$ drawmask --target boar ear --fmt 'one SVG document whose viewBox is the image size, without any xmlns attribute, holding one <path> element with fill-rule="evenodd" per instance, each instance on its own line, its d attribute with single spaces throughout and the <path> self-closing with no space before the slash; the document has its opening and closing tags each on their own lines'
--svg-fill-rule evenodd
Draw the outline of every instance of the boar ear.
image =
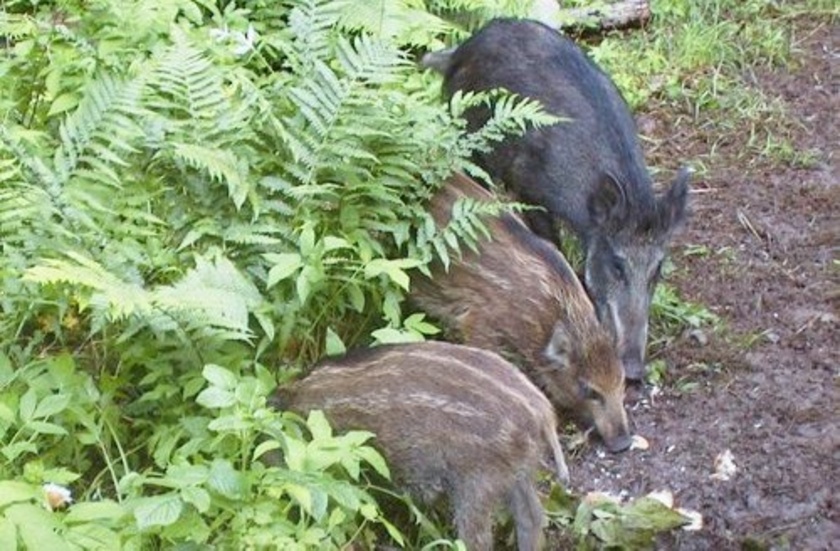
<svg viewBox="0 0 840 551">
<path fill-rule="evenodd" d="M 604 174 L 589 197 L 587 206 L 591 218 L 597 227 L 605 227 L 611 225 L 615 225 L 623 219 L 626 211 L 626 199 L 624 190 L 619 181 L 609 174 Z"/>
<path fill-rule="evenodd" d="M 693 170 L 688 167 L 682 167 L 670 188 L 663 197 L 659 200 L 660 223 L 662 231 L 666 233 L 678 229 L 683 223 L 686 217 L 689 184 Z"/>
<path fill-rule="evenodd" d="M 551 337 L 548 342 L 544 351 L 545 357 L 551 362 L 561 367 L 567 367 L 570 363 L 569 357 L 570 343 L 570 339 L 568 334 L 562 324 L 558 323 L 555 326 Z"/>
</svg>

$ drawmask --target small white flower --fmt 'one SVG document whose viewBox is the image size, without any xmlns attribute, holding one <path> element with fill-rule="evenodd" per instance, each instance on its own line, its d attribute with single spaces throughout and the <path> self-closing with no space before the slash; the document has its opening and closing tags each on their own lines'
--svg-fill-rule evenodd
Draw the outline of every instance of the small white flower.
<svg viewBox="0 0 840 551">
<path fill-rule="evenodd" d="M 231 44 L 233 53 L 237 56 L 241 56 L 255 49 L 255 45 L 259 37 L 252 24 L 249 24 L 247 31 L 244 33 L 236 31 L 232 31 L 225 25 L 224 27 L 210 30 L 209 33 L 212 39 L 217 42 L 226 42 Z"/>
<path fill-rule="evenodd" d="M 230 34 L 226 24 L 223 28 L 219 29 L 211 29 L 209 32 L 210 36 L 217 42 L 221 42 L 227 40 Z"/>
<path fill-rule="evenodd" d="M 70 490 L 63 486 L 52 483 L 47 483 L 43 485 L 47 507 L 52 511 L 58 510 L 73 503 L 73 499 Z"/>
<path fill-rule="evenodd" d="M 233 39 L 237 46 L 233 49 L 233 53 L 238 56 L 243 55 L 254 49 L 255 43 L 258 37 L 253 25 L 249 24 L 248 29 L 246 33 L 233 33 Z"/>
</svg>

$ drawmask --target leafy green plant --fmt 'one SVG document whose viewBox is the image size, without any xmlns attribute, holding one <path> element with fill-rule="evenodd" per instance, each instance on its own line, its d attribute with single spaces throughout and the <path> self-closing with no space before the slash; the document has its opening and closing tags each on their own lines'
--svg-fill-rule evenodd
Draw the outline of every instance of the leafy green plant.
<svg viewBox="0 0 840 551">
<path fill-rule="evenodd" d="M 550 523 L 570 532 L 578 549 L 620 548 L 625 549 L 639 549 L 651 547 L 657 534 L 683 526 L 693 521 L 683 511 L 676 509 L 653 496 L 645 496 L 623 503 L 619 499 L 603 494 L 591 494 L 583 498 L 578 498 L 568 493 L 558 485 L 553 484 L 546 504 L 546 508 Z"/>
</svg>

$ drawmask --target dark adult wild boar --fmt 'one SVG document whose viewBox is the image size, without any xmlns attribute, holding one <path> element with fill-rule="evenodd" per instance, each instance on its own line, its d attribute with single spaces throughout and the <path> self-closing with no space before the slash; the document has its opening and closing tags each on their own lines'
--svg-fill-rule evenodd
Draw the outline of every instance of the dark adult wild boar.
<svg viewBox="0 0 840 551">
<path fill-rule="evenodd" d="M 279 390 L 275 402 L 280 407 L 303 414 L 320 408 L 337 430 L 369 430 L 376 434 L 375 442 L 393 470 L 394 480 L 427 504 L 445 496 L 450 501 L 458 534 L 471 551 L 492 549 L 493 510 L 504 503 L 511 509 L 516 523 L 518 550 L 538 550 L 544 514 L 532 478 L 546 453 L 553 453 L 558 479 L 568 483 L 568 472 L 557 436 L 555 414 L 549 401 L 520 371 L 492 352 L 439 341 L 368 349 L 340 359 L 328 359 L 315 368 L 310 375 L 286 389 Z"/>
<path fill-rule="evenodd" d="M 476 161 L 497 181 L 513 191 L 519 200 L 546 208 L 526 215 L 530 227 L 542 236 L 556 242 L 559 221 L 566 222 L 581 239 L 586 253 L 585 282 L 601 320 L 611 329 L 619 345 L 621 359 L 628 379 L 642 379 L 645 368 L 644 360 L 650 302 L 670 237 L 685 217 L 689 172 L 684 169 L 663 197 L 655 197 L 633 119 L 622 96 L 609 77 L 569 39 L 537 21 L 495 19 L 456 49 L 428 54 L 423 63 L 445 74 L 444 89 L 449 96 L 458 90 L 473 91 L 503 88 L 541 102 L 549 112 L 571 120 L 525 133 L 524 137 L 507 139 L 493 151 L 479 156 Z M 479 128 L 487 119 L 490 111 L 482 106 L 467 113 L 470 129 Z"/>
<path fill-rule="evenodd" d="M 466 250 L 462 257 L 453 259 L 447 272 L 440 263 L 432 266 L 432 279 L 419 274 L 412 279 L 412 301 L 445 324 L 450 335 L 468 345 L 496 351 L 513 359 L 557 407 L 569 411 L 586 424 L 594 424 L 610 451 L 622 451 L 630 445 L 627 417 L 624 407 L 624 377 L 613 340 L 597 319 L 592 303 L 573 271 L 554 245 L 531 232 L 517 216 L 508 214 L 484 220 L 492 240 L 479 243 L 478 254 Z M 431 211 L 439 228 L 449 223 L 454 203 L 462 197 L 491 202 L 492 194 L 464 175 L 454 175 L 431 200 Z"/>
</svg>

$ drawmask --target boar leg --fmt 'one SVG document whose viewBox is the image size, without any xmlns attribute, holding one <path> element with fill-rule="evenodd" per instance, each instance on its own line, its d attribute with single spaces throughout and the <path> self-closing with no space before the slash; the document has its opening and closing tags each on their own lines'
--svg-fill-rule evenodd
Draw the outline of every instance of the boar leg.
<svg viewBox="0 0 840 551">
<path fill-rule="evenodd" d="M 538 551 L 541 547 L 541 539 L 544 520 L 544 512 L 530 476 L 526 473 L 519 473 L 512 489 L 509 501 L 516 525 L 518 551 Z"/>
<path fill-rule="evenodd" d="M 468 550 L 473 551 L 493 551 L 493 513 L 495 508 L 500 502 L 500 495 L 496 488 L 488 485 L 489 479 L 480 473 L 476 473 L 472 476 L 466 476 L 458 485 L 453 495 L 452 504 L 455 514 L 455 521 L 458 537 L 464 541 Z"/>
</svg>

